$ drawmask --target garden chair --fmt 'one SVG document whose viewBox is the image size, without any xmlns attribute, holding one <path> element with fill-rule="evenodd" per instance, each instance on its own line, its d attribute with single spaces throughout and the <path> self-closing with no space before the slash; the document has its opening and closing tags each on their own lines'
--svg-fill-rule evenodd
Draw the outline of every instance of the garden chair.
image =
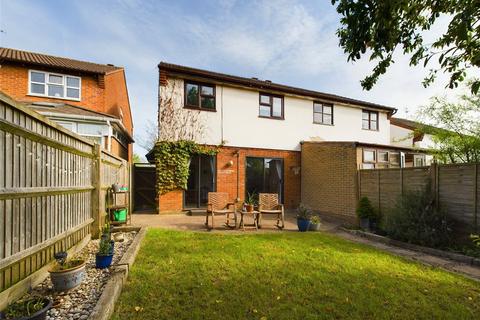
<svg viewBox="0 0 480 320">
<path fill-rule="evenodd" d="M 215 225 L 215 216 L 219 216 L 222 215 L 226 216 L 226 221 L 225 225 L 230 228 L 235 228 L 237 224 L 237 215 L 236 210 L 235 203 L 228 201 L 229 193 L 215 192 L 208 192 L 208 200 L 205 225 L 209 228 L 209 216 L 213 217 L 212 218 L 212 224 L 211 229 L 213 229 Z M 230 225 L 230 215 L 233 215 L 234 225 Z"/>
<path fill-rule="evenodd" d="M 262 217 L 263 214 L 272 215 L 276 215 L 277 219 L 276 226 L 280 229 L 284 228 L 284 205 L 279 203 L 278 194 L 274 193 L 259 193 L 259 213 L 260 211 L 259 217 L 258 226 L 261 227 Z"/>
</svg>

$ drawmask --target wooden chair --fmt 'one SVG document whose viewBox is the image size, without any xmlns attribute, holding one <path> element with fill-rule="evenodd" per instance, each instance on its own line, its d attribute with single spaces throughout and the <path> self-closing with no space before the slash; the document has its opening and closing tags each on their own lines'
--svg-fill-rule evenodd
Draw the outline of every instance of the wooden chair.
<svg viewBox="0 0 480 320">
<path fill-rule="evenodd" d="M 278 198 L 278 194 L 274 193 L 260 193 L 259 196 L 259 213 L 260 211 L 258 225 L 260 228 L 261 226 L 262 215 L 266 214 L 271 215 L 277 215 L 277 221 L 276 226 L 280 229 L 284 229 L 284 208 L 283 204 L 280 204 Z"/>
<path fill-rule="evenodd" d="M 212 225 L 211 229 L 213 229 L 215 224 L 214 225 L 215 216 L 224 215 L 226 216 L 226 226 L 230 228 L 235 228 L 237 224 L 237 217 L 236 208 L 234 203 L 228 201 L 229 193 L 215 192 L 208 192 L 208 202 L 207 207 L 206 220 L 205 225 L 210 229 L 208 220 L 210 215 L 212 216 Z M 230 225 L 230 215 L 233 214 L 234 226 Z"/>
</svg>

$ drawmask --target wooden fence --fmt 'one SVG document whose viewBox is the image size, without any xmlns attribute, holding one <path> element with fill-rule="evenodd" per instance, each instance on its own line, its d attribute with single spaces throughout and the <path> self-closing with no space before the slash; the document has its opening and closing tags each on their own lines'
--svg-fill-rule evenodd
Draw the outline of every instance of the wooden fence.
<svg viewBox="0 0 480 320">
<path fill-rule="evenodd" d="M 14 101 L 0 93 L 0 301 L 0 305 L 20 294 L 43 279 L 37 271 L 46 273 L 46 269 L 53 260 L 54 252 L 67 250 L 80 244 L 85 244 L 92 235 L 96 236 L 104 222 L 107 185 L 117 182 L 128 185 L 129 177 L 129 168 L 126 161 L 100 150 L 100 146 L 85 138 L 79 136 L 48 120 L 37 113 Z"/>
<path fill-rule="evenodd" d="M 478 210 L 480 198 L 478 184 L 479 186 L 478 164 L 461 164 L 435 165 L 428 167 L 364 170 L 359 170 L 358 177 L 358 189 L 360 197 L 367 196 L 375 207 L 387 218 L 390 210 L 395 204 L 398 198 L 408 190 L 413 191 L 425 190 L 430 182 L 430 191 L 434 198 L 435 204 L 445 211 L 456 223 L 458 231 L 467 235 L 478 230 Z"/>
</svg>

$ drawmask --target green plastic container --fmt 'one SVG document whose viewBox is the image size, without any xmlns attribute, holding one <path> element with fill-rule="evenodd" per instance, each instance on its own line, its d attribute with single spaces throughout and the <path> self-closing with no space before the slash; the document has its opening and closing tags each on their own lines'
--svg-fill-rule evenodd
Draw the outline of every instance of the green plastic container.
<svg viewBox="0 0 480 320">
<path fill-rule="evenodd" d="M 127 209 L 118 209 L 113 212 L 114 221 L 126 221 L 127 215 Z"/>
</svg>

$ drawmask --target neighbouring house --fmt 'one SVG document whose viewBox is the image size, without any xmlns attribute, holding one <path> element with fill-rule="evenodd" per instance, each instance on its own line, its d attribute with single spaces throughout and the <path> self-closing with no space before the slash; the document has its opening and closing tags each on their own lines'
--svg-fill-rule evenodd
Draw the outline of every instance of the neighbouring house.
<svg viewBox="0 0 480 320">
<path fill-rule="evenodd" d="M 14 99 L 27 105 L 34 110 L 76 133 L 97 141 L 103 148 L 111 153 L 129 161 L 132 157 L 133 139 L 133 124 L 124 68 L 108 64 L 99 64 L 7 48 L 0 48 L 0 90 Z"/>
<path fill-rule="evenodd" d="M 278 84 L 267 80 L 240 77 L 161 62 L 159 66 L 159 111 L 172 109 L 178 114 L 202 124 L 201 130 L 195 127 L 194 131 L 200 133 L 195 138 L 197 143 L 220 146 L 217 156 L 196 156 L 191 159 L 187 190 L 177 190 L 159 196 L 159 212 L 186 210 L 206 207 L 208 191 L 228 192 L 232 200 L 242 201 L 247 193 L 271 192 L 279 194 L 281 200 L 287 208 L 295 208 L 301 201 L 317 210 L 335 214 L 343 204 L 347 193 L 353 197 L 348 209 L 343 210 L 341 214 L 354 215 L 356 196 L 355 186 L 358 169 L 410 166 L 415 164 L 406 162 L 410 154 L 423 154 L 412 147 L 392 145 L 390 137 L 390 119 L 397 109 L 390 107 L 335 95 Z M 169 126 L 159 121 L 160 137 L 170 132 L 161 132 Z M 314 173 L 320 178 L 315 181 L 308 180 Z M 146 157 L 153 162 L 151 153 Z M 326 207 L 325 202 L 333 203 Z"/>
<path fill-rule="evenodd" d="M 435 149 L 436 146 L 430 134 L 422 132 L 421 128 L 430 127 L 421 123 L 411 120 L 394 117 L 390 119 L 390 125 L 391 145 L 417 148 L 425 150 L 431 149 Z M 411 162 L 416 166 L 421 166 L 430 165 L 433 160 L 433 156 L 428 154 L 424 155 L 415 155 Z"/>
</svg>

